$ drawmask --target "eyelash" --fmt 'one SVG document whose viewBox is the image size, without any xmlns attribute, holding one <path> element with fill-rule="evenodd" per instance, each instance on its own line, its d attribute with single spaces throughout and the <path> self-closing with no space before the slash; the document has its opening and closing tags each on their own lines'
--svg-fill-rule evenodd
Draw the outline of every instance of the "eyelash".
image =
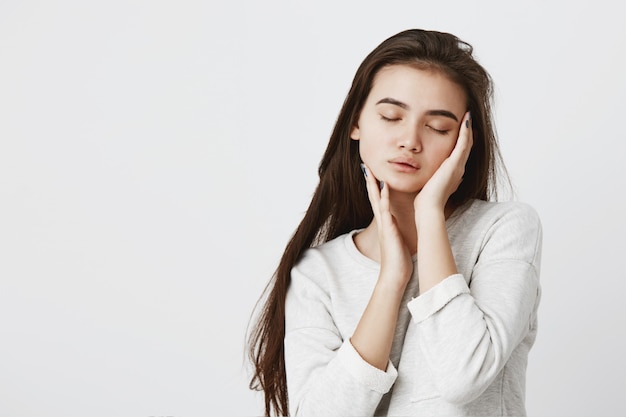
<svg viewBox="0 0 626 417">
<path fill-rule="evenodd" d="M 396 122 L 400 120 L 400 118 L 390 118 L 383 116 L 385 115 L 380 115 L 380 116 L 383 121 L 390 122 Z"/>
<path fill-rule="evenodd" d="M 446 135 L 449 131 L 450 130 L 442 130 L 436 129 L 430 126 L 428 126 L 430 129 L 437 133 L 442 135 Z"/>
</svg>

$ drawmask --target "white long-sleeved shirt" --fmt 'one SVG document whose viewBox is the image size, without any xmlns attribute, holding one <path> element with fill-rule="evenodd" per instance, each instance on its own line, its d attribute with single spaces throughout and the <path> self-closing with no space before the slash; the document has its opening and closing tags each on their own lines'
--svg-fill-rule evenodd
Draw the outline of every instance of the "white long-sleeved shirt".
<svg viewBox="0 0 626 417">
<path fill-rule="evenodd" d="M 388 367 L 385 372 L 372 366 L 361 358 L 349 341 L 369 300 L 378 277 L 380 265 L 359 252 L 354 243 L 354 231 L 308 250 L 293 269 L 286 304 L 285 360 L 290 412 L 292 416 L 476 416 L 525 416 L 525 383 L 528 352 L 535 340 L 537 329 L 537 310 L 540 298 L 539 272 L 542 237 L 541 223 L 535 211 L 529 206 L 518 202 L 498 203 L 474 200 L 458 210 L 445 222 L 458 272 L 419 296 L 416 257 L 414 257 L 414 271 L 401 304 Z"/>
</svg>

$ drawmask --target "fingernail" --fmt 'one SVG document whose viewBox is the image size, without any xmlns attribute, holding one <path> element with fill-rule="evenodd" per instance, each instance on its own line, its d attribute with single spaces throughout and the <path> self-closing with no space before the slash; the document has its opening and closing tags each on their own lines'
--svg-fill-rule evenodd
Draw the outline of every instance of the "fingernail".
<svg viewBox="0 0 626 417">
<path fill-rule="evenodd" d="M 380 189 L 382 190 L 384 186 L 384 182 L 383 181 L 379 181 L 379 189 Z"/>
<path fill-rule="evenodd" d="M 360 164 L 361 168 L 362 171 L 365 176 L 366 178 L 367 176 L 367 171 L 365 167 L 365 165 L 366 164 L 362 163 Z"/>
</svg>

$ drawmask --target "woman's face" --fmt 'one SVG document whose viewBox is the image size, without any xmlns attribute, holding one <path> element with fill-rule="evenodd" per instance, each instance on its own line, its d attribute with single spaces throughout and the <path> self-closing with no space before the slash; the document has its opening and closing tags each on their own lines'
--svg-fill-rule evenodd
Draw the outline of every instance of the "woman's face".
<svg viewBox="0 0 626 417">
<path fill-rule="evenodd" d="M 361 158 L 377 179 L 382 180 L 392 190 L 409 193 L 418 193 L 441 164 L 450 154 L 456 143 L 462 119 L 466 111 L 466 96 L 462 88 L 437 70 L 423 70 L 407 65 L 391 65 L 383 68 L 378 72 L 358 120 L 358 124 L 351 132 L 351 138 L 360 141 L 359 149 Z"/>
</svg>

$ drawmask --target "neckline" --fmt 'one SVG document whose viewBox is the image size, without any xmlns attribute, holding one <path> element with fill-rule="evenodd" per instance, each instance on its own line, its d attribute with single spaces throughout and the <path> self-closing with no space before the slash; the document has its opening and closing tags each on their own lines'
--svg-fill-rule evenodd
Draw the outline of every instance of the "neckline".
<svg viewBox="0 0 626 417">
<path fill-rule="evenodd" d="M 365 229 L 363 228 L 353 230 L 346 234 L 344 241 L 347 250 L 354 259 L 363 265 L 371 268 L 378 269 L 380 268 L 380 263 L 364 255 L 357 247 L 354 241 L 354 236 L 358 233 Z M 454 228 L 462 214 L 468 210 L 473 205 L 476 200 L 470 200 L 457 208 L 453 212 L 445 221 L 448 236 Z M 417 261 L 417 252 L 411 256 L 414 265 Z"/>
</svg>

